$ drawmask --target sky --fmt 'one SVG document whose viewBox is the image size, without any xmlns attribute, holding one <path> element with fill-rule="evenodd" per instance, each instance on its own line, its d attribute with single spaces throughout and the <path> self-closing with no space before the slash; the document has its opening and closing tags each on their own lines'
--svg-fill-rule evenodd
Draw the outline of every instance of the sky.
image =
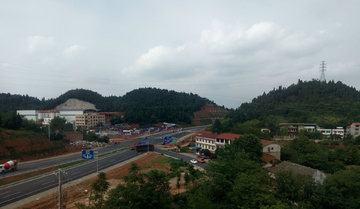
<svg viewBox="0 0 360 209">
<path fill-rule="evenodd" d="M 360 1 L 308 0 L 247 1 L 237 0 L 141 0 L 124 1 L 62 0 L 5 1 L 0 0 L 0 93 L 28 95 L 43 99 L 56 98 L 69 90 L 80 88 L 92 90 L 104 96 L 121 96 L 135 89 L 150 87 L 197 94 L 228 108 L 236 108 L 258 96 L 280 86 L 287 87 L 301 80 L 306 81 L 320 78 L 321 74 L 319 66 L 323 60 L 326 64 L 325 79 L 329 80 L 340 81 L 359 90 L 360 64 L 360 20 Z"/>
</svg>

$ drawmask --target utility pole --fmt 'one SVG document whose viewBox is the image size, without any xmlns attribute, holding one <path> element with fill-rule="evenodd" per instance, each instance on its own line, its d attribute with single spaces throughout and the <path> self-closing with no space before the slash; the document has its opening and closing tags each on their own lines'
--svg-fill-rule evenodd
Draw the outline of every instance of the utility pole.
<svg viewBox="0 0 360 209">
<path fill-rule="evenodd" d="M 59 179 L 59 209 L 62 209 L 62 172 L 60 168 L 58 169 Z"/>
<path fill-rule="evenodd" d="M 320 64 L 320 71 L 321 73 L 320 82 L 326 82 L 325 77 L 326 66 L 325 61 L 321 61 L 323 62 Z"/>
</svg>

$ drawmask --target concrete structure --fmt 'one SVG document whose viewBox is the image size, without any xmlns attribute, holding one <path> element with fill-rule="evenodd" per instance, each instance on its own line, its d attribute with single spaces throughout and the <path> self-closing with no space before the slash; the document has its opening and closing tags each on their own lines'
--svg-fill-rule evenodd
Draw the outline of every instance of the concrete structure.
<svg viewBox="0 0 360 209">
<path fill-rule="evenodd" d="M 292 139 L 299 135 L 298 134 L 300 130 L 305 130 L 309 132 L 313 132 L 317 131 L 317 124 L 315 123 L 279 123 L 279 127 L 281 131 L 284 128 L 288 129 L 288 136 L 291 140 Z"/>
<path fill-rule="evenodd" d="M 104 115 L 105 117 L 105 121 L 106 123 L 110 123 L 110 121 L 113 116 L 114 115 L 115 115 L 119 116 L 123 118 L 124 117 L 124 113 L 122 112 L 99 112 L 98 111 L 99 115 Z"/>
<path fill-rule="evenodd" d="M 20 114 L 19 115 L 24 117 L 29 120 L 38 121 L 39 116 L 38 115 L 38 110 L 17 110 L 16 114 Z"/>
<path fill-rule="evenodd" d="M 308 167 L 293 163 L 285 161 L 282 162 L 274 167 L 269 168 L 268 171 L 271 177 L 275 178 L 275 176 L 279 171 L 283 171 L 290 170 L 295 174 L 307 175 L 312 176 L 315 181 L 322 184 L 324 181 L 326 177 L 326 174 L 316 169 L 313 169 Z"/>
<path fill-rule="evenodd" d="M 342 127 L 338 127 L 335 129 L 328 129 L 318 128 L 317 131 L 321 132 L 326 138 L 330 138 L 332 134 L 333 136 L 338 135 L 342 140 L 344 137 L 345 132 L 344 129 Z"/>
<path fill-rule="evenodd" d="M 347 135 L 352 135 L 354 138 L 360 135 L 360 122 L 354 122 L 349 126 L 347 127 L 346 132 Z"/>
<path fill-rule="evenodd" d="M 196 139 L 196 146 L 201 148 L 203 149 L 207 149 L 211 151 L 215 151 L 216 150 L 216 146 L 215 144 L 216 138 L 218 135 L 219 134 L 205 133 L 201 135 L 197 135 L 195 141 Z"/>
<path fill-rule="evenodd" d="M 218 135 L 216 138 L 215 144 L 217 148 L 222 147 L 226 146 L 225 145 L 225 144 L 229 144 L 237 138 L 239 138 L 243 135 L 228 133 L 225 133 Z"/>
<path fill-rule="evenodd" d="M 100 115 L 96 112 L 87 112 L 85 113 L 80 115 L 76 115 L 75 127 L 85 127 L 88 129 L 92 128 L 96 126 L 100 123 L 104 124 L 105 122 L 105 115 Z"/>
<path fill-rule="evenodd" d="M 262 150 L 264 154 L 265 153 L 269 154 L 275 157 L 275 159 L 280 160 L 281 158 L 281 146 L 274 141 L 262 140 L 261 141 L 263 148 Z"/>
</svg>

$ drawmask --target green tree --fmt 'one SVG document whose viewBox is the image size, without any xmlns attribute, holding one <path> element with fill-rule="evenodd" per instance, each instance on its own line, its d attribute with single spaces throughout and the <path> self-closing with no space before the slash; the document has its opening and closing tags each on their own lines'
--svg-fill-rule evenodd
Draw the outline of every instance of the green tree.
<svg viewBox="0 0 360 209">
<path fill-rule="evenodd" d="M 221 124 L 219 119 L 215 119 L 215 120 L 211 127 L 211 132 L 220 134 L 222 130 Z"/>
</svg>

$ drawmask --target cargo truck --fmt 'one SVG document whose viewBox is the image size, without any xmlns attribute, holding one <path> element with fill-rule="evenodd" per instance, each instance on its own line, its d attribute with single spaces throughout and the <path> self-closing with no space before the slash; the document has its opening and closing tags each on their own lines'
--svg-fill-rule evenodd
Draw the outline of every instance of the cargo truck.
<svg viewBox="0 0 360 209">
<path fill-rule="evenodd" d="M 15 171 L 17 170 L 18 160 L 11 160 L 9 161 L 4 164 L 0 164 L 0 173 L 3 173 L 11 171 Z"/>
<path fill-rule="evenodd" d="M 153 151 L 154 149 L 154 145 L 150 144 L 151 145 L 147 144 L 143 144 L 139 145 L 136 145 L 135 147 L 135 151 L 138 152 L 145 152 L 149 150 L 149 151 Z"/>
<path fill-rule="evenodd" d="M 133 150 L 136 148 L 134 147 L 141 144 L 141 142 L 135 142 L 134 144 L 130 146 L 130 149 Z"/>
</svg>

